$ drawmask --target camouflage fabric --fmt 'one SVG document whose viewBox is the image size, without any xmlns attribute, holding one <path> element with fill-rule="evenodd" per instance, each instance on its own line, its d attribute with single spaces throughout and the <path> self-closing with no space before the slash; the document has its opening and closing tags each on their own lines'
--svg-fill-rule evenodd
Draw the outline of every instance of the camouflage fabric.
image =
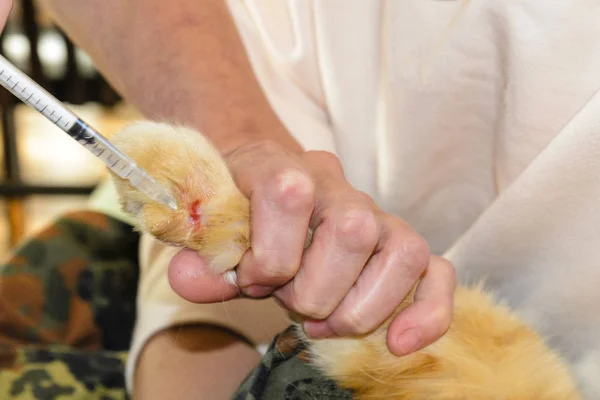
<svg viewBox="0 0 600 400">
<path fill-rule="evenodd" d="M 87 211 L 68 214 L 31 238 L 13 252 L 8 261 L 0 266 L 0 399 L 12 400 L 45 399 L 127 399 L 124 383 L 124 368 L 135 319 L 135 303 L 138 275 L 138 250 L 139 236 L 129 225 L 100 213 Z"/>
<path fill-rule="evenodd" d="M 139 236 L 127 223 L 92 210 L 67 214 L 27 241 L 13 252 L 8 261 L 0 266 L 0 400 L 119 400 L 128 398 L 125 388 L 124 370 L 136 315 L 135 301 L 138 281 L 138 254 Z M 351 399 L 350 393 L 340 389 L 331 381 L 325 379 L 307 363 L 305 348 L 290 328 L 276 337 L 263 359 L 247 378 L 234 396 L 234 400 Z"/>
<path fill-rule="evenodd" d="M 352 400 L 352 395 L 350 391 L 339 388 L 334 381 L 326 379 L 313 367 L 309 364 L 305 344 L 299 340 L 292 326 L 280 334 L 276 336 L 267 352 L 259 364 L 244 381 L 232 399 L 237 400 L 319 400 L 323 399 L 342 400 Z"/>
</svg>

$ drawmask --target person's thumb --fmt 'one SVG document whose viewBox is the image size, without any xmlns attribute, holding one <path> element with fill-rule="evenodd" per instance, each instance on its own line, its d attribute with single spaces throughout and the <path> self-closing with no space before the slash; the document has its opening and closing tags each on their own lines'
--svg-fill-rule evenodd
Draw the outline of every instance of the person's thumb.
<svg viewBox="0 0 600 400">
<path fill-rule="evenodd" d="M 224 275 L 213 273 L 196 252 L 188 249 L 183 249 L 173 257 L 168 268 L 168 276 L 169 282 L 172 288 L 178 295 L 191 302 L 198 303 L 212 303 L 226 301 L 234 298 L 240 295 L 238 288 L 227 280 Z"/>
</svg>

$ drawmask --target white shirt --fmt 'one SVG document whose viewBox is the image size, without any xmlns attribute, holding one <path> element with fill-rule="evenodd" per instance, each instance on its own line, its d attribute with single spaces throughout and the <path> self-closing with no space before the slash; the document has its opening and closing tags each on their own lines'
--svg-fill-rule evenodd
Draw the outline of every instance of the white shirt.
<svg viewBox="0 0 600 400">
<path fill-rule="evenodd" d="M 544 335 L 550 335 L 549 342 L 571 362 L 590 399 L 600 399 L 600 266 L 597 261 L 600 247 L 600 12 L 599 0 L 479 0 L 457 1 L 423 0 L 227 0 L 258 79 L 277 114 L 305 148 L 331 151 L 339 155 L 351 184 L 372 196 L 383 209 L 404 219 L 429 241 L 433 252 L 444 255 L 453 262 L 463 283 L 485 277 L 488 286 Z M 140 348 L 150 333 L 172 322 L 166 317 L 147 328 L 141 312 L 133 348 Z M 159 290 L 153 286 L 140 295 L 147 305 Z M 189 319 L 200 318 L 197 305 Z"/>
</svg>

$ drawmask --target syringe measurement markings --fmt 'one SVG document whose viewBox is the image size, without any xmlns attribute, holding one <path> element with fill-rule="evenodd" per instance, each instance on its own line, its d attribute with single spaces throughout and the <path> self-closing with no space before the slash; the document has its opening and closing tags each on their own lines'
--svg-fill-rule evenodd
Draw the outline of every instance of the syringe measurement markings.
<svg viewBox="0 0 600 400">
<path fill-rule="evenodd" d="M 53 123 L 57 124 L 55 123 L 59 120 L 53 120 L 52 117 L 53 117 L 56 110 L 54 108 L 51 113 L 48 117 L 48 119 L 50 119 Z"/>
<path fill-rule="evenodd" d="M 67 128 L 69 125 L 69 121 L 64 121 L 63 124 L 63 128 L 67 129 Z M 55 124 L 58 125 L 58 123 L 62 118 L 63 116 L 62 115 L 56 120 Z"/>
<path fill-rule="evenodd" d="M 121 163 L 119 166 L 119 171 L 127 171 L 127 175 L 125 175 L 125 177 L 129 176 L 131 173 L 131 169 L 129 169 L 130 166 L 126 164 Z M 113 165 L 113 167 L 121 161 L 118 158 Z"/>
<path fill-rule="evenodd" d="M 78 119 L 71 120 L 71 114 L 63 114 L 62 109 L 56 109 L 56 105 L 52 100 L 45 97 L 44 93 L 30 88 L 30 82 L 25 79 L 21 79 L 17 73 L 17 79 L 5 67 L 0 70 L 0 82 L 7 88 L 17 97 L 34 108 L 58 126 L 63 126 L 66 133 L 75 133 L 73 128 L 79 124 L 86 125 L 81 123 Z M 103 160 L 112 169 L 120 172 L 123 177 L 130 180 L 133 184 L 133 179 L 143 178 L 135 168 L 126 161 L 122 160 L 118 154 L 113 153 L 113 150 L 95 137 L 95 133 L 90 133 L 90 129 L 82 129 L 73 136 L 78 142 L 89 149 L 93 149 L 97 157 Z M 23 86 L 19 89 L 20 84 Z"/>
<path fill-rule="evenodd" d="M 101 148 L 103 147 L 98 146 L 97 142 L 94 146 L 94 150 L 99 149 L 101 150 L 97 153 L 98 158 L 99 157 L 106 151 L 106 148 Z"/>
</svg>

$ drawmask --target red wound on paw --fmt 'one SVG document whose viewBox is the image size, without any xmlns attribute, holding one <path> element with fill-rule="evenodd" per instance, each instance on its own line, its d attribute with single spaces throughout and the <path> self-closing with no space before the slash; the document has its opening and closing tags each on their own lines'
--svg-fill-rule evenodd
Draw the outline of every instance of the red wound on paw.
<svg viewBox="0 0 600 400">
<path fill-rule="evenodd" d="M 200 200 L 195 200 L 191 205 L 189 209 L 189 214 L 191 222 L 195 225 L 200 223 L 201 221 L 201 214 L 199 210 L 200 204 L 201 204 Z"/>
</svg>

